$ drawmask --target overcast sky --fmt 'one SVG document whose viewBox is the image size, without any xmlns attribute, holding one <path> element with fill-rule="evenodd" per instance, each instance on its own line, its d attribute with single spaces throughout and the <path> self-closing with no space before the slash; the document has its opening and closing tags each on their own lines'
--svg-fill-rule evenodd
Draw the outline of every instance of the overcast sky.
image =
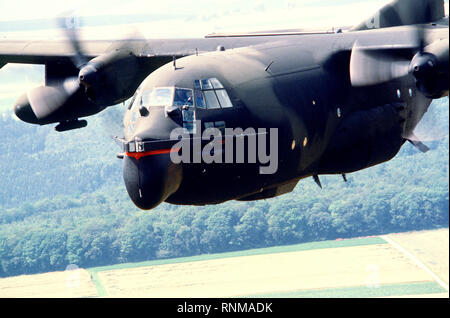
<svg viewBox="0 0 450 318">
<path fill-rule="evenodd" d="M 133 0 L 127 1 L 119 0 L 95 1 L 91 0 L 61 1 L 0 0 L 0 21 L 39 19 L 49 19 L 69 10 L 76 12 L 79 16 L 120 15 L 149 15 L 149 21 L 145 23 L 139 23 L 138 28 L 147 36 L 158 37 L 167 36 L 174 37 L 201 36 L 213 32 L 236 31 L 247 31 L 273 29 L 313 27 L 330 28 L 334 26 L 351 25 L 361 22 L 389 0 L 367 0 L 363 1 L 347 0 L 282 0 L 278 1 L 268 0 L 245 1 L 237 0 L 197 0 L 193 1 L 179 0 Z M 112 29 L 110 25 L 104 35 L 111 35 Z M 99 34 L 99 30 L 96 28 L 90 32 Z M 44 35 L 48 32 L 41 31 L 39 35 Z"/>
<path fill-rule="evenodd" d="M 144 13 L 161 14 L 175 13 L 181 15 L 189 15 L 206 16 L 210 15 L 221 16 L 231 13 L 254 13 L 275 10 L 280 10 L 291 11 L 296 8 L 320 7 L 325 6 L 335 7 L 349 4 L 353 5 L 363 2 L 367 5 L 374 2 L 383 3 L 389 2 L 382 0 L 368 0 L 362 1 L 348 0 L 282 0 L 278 1 L 268 0 L 255 0 L 251 1 L 231 0 L 197 0 L 193 1 L 179 0 L 167 0 L 163 1 L 147 0 L 132 0 L 128 1 L 118 0 L 74 0 L 65 1 L 43 0 L 38 1 L 24 0 L 0 0 L 0 21 L 40 18 L 50 18 L 68 10 L 75 10 L 79 12 L 83 15 L 99 15 L 103 14 L 107 15 L 118 14 L 140 14 Z M 278 19 L 284 19 L 284 17 L 278 17 Z"/>
<path fill-rule="evenodd" d="M 65 1 L 43 0 L 38 1 L 24 0 L 0 0 L 0 26 L 10 21 L 37 19 L 52 19 L 64 12 L 72 11 L 81 16 L 148 15 L 148 22 L 139 21 L 139 28 L 147 36 L 157 37 L 166 36 L 174 37 L 201 36 L 211 32 L 244 31 L 291 28 L 318 27 L 327 28 L 346 25 L 354 25 L 366 19 L 375 11 L 390 1 L 386 0 L 264 0 L 243 1 L 239 0 L 197 0 L 193 1 L 179 0 L 87 0 Z M 105 35 L 111 35 L 112 30 L 109 26 Z M 446 6 L 448 15 L 448 0 Z M 41 30 L 40 34 L 45 35 Z"/>
<path fill-rule="evenodd" d="M 137 22 L 136 27 L 145 37 L 198 37 L 214 32 L 228 32 L 299 28 L 329 28 L 341 26 L 355 25 L 366 19 L 378 9 L 391 1 L 385 0 L 257 0 L 250 1 L 234 0 L 197 0 L 193 1 L 179 0 L 132 0 L 128 1 L 118 0 L 72 0 L 66 1 L 42 0 L 38 1 L 24 0 L 0 0 L 0 36 L 10 26 L 21 27 L 20 20 L 45 19 L 49 22 L 53 22 L 55 17 L 65 12 L 70 11 L 77 15 L 84 17 L 90 17 L 88 21 L 96 21 L 93 16 L 109 16 L 98 20 L 100 24 L 106 21 L 107 27 L 92 27 L 84 30 L 83 36 L 97 38 L 106 38 L 129 32 L 131 28 L 124 27 L 123 22 Z M 36 30 L 32 36 L 47 37 L 57 36 L 54 31 L 49 31 L 48 27 L 43 30 Z M 117 26 L 119 19 L 113 17 L 121 16 L 126 18 L 120 19 L 121 25 Z M 22 36 L 23 32 L 14 32 L 15 37 Z M 135 21 L 136 15 L 140 15 L 139 21 Z M 30 30 L 26 30 L 26 34 L 30 34 Z"/>
</svg>

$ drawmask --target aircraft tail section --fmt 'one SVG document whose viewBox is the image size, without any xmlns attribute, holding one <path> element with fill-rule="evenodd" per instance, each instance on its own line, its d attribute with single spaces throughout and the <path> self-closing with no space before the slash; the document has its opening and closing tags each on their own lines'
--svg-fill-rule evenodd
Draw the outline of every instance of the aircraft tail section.
<svg viewBox="0 0 450 318">
<path fill-rule="evenodd" d="M 382 8 L 368 19 L 367 20 L 352 28 L 351 31 L 357 31 L 392 27 L 406 25 L 423 24 L 437 21 L 445 17 L 444 0 L 395 0 Z"/>
</svg>

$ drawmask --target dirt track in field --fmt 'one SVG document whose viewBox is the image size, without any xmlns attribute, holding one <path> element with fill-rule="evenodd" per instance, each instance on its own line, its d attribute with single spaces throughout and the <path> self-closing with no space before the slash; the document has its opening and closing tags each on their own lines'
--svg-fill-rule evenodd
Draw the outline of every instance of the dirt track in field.
<svg viewBox="0 0 450 318">
<path fill-rule="evenodd" d="M 402 246 L 419 259 L 436 274 L 448 285 L 449 283 L 449 229 L 441 229 L 437 230 L 392 234 L 389 237 Z"/>
</svg>

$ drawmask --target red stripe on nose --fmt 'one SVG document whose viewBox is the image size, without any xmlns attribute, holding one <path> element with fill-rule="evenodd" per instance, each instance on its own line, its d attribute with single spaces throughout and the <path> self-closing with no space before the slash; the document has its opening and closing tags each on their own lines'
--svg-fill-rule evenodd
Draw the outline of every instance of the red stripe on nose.
<svg viewBox="0 0 450 318">
<path fill-rule="evenodd" d="M 155 150 L 144 152 L 126 152 L 125 156 L 136 158 L 134 159 L 138 160 L 143 157 L 162 154 L 167 154 L 173 152 L 177 152 L 181 149 L 179 148 L 171 148 L 169 149 L 165 149 Z"/>
</svg>

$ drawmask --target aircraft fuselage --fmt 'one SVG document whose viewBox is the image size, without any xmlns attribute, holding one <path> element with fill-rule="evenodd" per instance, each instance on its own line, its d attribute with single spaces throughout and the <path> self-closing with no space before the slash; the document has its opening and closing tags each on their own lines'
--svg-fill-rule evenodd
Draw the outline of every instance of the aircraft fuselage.
<svg viewBox="0 0 450 318">
<path fill-rule="evenodd" d="M 127 151 L 124 157 L 124 179 L 131 198 L 141 208 L 150 209 L 162 202 L 194 205 L 215 204 L 235 199 L 250 200 L 269 198 L 292 191 L 299 179 L 322 174 L 345 174 L 366 168 L 392 159 L 398 152 L 405 141 L 404 134 L 413 129 L 426 111 L 431 100 L 418 93 L 414 78 L 409 75 L 383 84 L 360 88 L 352 87 L 348 68 L 354 42 L 375 45 L 413 36 L 411 29 L 400 27 L 391 30 L 315 35 L 286 38 L 249 47 L 189 56 L 167 64 L 154 72 L 141 84 L 138 92 L 156 92 L 156 88 L 180 88 L 193 90 L 191 94 L 201 94 L 206 99 L 208 88 L 194 86 L 203 80 L 217 79 L 223 88 L 219 90 L 210 89 L 218 96 L 225 90 L 232 104 L 225 107 L 206 107 L 193 96 L 185 105 L 155 105 L 139 112 L 138 106 L 131 105 L 124 118 L 126 140 L 130 143 L 137 141 L 148 145 L 139 152 Z M 179 150 L 170 133 L 181 127 L 192 129 L 196 124 L 198 129 L 191 130 L 189 135 L 191 145 L 200 138 L 207 128 L 216 128 L 222 132 L 222 140 L 212 154 L 222 153 L 222 159 L 212 163 L 201 162 L 173 163 L 171 155 Z M 248 143 L 253 132 L 258 141 L 256 149 L 260 148 L 259 139 L 265 140 L 266 154 L 271 154 L 276 162 L 225 162 L 226 145 L 225 128 L 243 130 Z M 274 173 L 261 173 L 261 166 L 277 165 Z M 270 141 L 271 129 L 276 129 L 276 148 Z M 255 150 L 244 146 L 246 159 Z M 202 150 L 211 140 L 202 140 Z M 234 155 L 238 150 L 234 143 Z M 197 151 L 194 146 L 191 156 Z M 442 31 L 436 30 L 436 37 Z"/>
</svg>

